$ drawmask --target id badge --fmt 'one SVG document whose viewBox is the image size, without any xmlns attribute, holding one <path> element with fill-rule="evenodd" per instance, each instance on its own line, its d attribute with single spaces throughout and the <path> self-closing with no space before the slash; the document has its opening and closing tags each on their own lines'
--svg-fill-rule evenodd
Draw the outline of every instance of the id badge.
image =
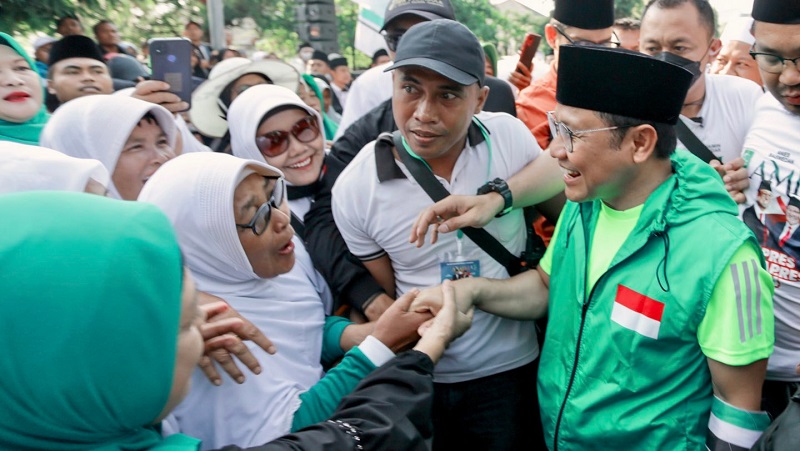
<svg viewBox="0 0 800 451">
<path fill-rule="evenodd" d="M 466 255 L 463 248 L 463 236 L 461 231 L 458 231 L 457 240 L 457 252 L 448 252 L 440 255 L 440 265 L 441 281 L 449 280 L 453 281 L 471 277 L 480 277 L 480 261 L 477 255 Z"/>
</svg>

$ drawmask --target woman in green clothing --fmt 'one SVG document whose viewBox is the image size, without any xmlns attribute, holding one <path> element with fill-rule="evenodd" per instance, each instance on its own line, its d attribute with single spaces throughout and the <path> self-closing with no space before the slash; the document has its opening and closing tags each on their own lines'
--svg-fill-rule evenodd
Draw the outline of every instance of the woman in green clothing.
<svg viewBox="0 0 800 451">
<path fill-rule="evenodd" d="M 43 103 L 44 94 L 41 80 L 35 69 L 34 62 L 17 42 L 7 34 L 0 32 L 0 141 L 9 141 L 32 145 L 38 145 L 40 133 L 49 116 Z"/>
</svg>

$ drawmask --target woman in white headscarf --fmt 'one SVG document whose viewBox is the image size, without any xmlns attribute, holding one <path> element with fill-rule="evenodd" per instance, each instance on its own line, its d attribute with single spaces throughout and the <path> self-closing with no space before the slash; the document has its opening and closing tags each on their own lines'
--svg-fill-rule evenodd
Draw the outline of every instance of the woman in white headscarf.
<svg viewBox="0 0 800 451">
<path fill-rule="evenodd" d="M 6 193 L 28 191 L 65 191 L 86 192 L 104 195 L 109 181 L 109 173 L 98 160 L 74 158 L 54 150 L 41 147 L 9 142 L 0 142 L 0 194 Z"/>
<path fill-rule="evenodd" d="M 135 200 L 145 183 L 161 165 L 173 157 L 177 133 L 173 117 L 164 107 L 126 96 L 95 95 L 77 98 L 63 105 L 53 114 L 41 134 L 40 142 L 42 146 L 57 150 L 69 156 L 99 160 L 112 176 L 108 186 L 108 195 L 114 199 Z"/>
<path fill-rule="evenodd" d="M 342 318 L 325 316 L 325 309 L 317 286 L 308 281 L 318 278 L 308 258 L 294 258 L 297 248 L 285 201 L 282 173 L 263 163 L 218 153 L 195 153 L 181 156 L 164 165 L 142 190 L 139 201 L 155 203 L 165 212 L 175 226 L 183 253 L 199 289 L 225 299 L 246 318 L 268 332 L 279 353 L 269 355 L 254 346 L 247 345 L 264 365 L 265 371 L 238 385 L 230 383 L 217 387 L 208 382 L 199 370 L 193 375 L 193 390 L 168 420 L 164 431 L 179 432 L 202 438 L 204 447 L 212 448 L 232 443 L 241 446 L 255 445 L 322 420 L 331 414 L 342 397 L 353 389 L 361 378 L 392 357 L 392 352 L 415 340 L 417 327 L 429 316 L 403 311 L 402 306 L 408 307 L 410 297 L 383 316 L 363 343 L 347 352 L 341 363 L 324 376 L 320 360 L 331 361 L 343 355 L 348 332 L 364 333 L 364 325 L 352 326 Z"/>
</svg>

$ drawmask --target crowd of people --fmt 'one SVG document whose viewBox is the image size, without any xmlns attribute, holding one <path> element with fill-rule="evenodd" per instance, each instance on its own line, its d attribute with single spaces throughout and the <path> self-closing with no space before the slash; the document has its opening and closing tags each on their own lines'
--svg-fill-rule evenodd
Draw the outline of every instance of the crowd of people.
<svg viewBox="0 0 800 451">
<path fill-rule="evenodd" d="M 114 23 L 101 19 L 88 37 L 79 16 L 64 16 L 55 22 L 60 38 L 39 37 L 25 50 L 8 30 L 0 33 L 0 237 L 0 335 L 8 344 L 0 366 L 0 398 L 7 415 L 0 415 L 0 449 L 451 450 L 589 449 L 790 450 L 800 444 L 800 177 L 800 4 L 792 0 L 755 0 L 749 16 L 730 22 L 718 39 L 716 15 L 707 0 L 648 0 L 639 18 L 614 19 L 614 0 L 557 0 L 543 37 L 553 52 L 548 70 L 536 73 L 521 61 L 510 75 L 497 73 L 497 51 L 462 24 L 449 0 L 394 0 L 387 5 L 381 30 L 387 49 L 374 53 L 372 67 L 355 78 L 347 59 L 301 42 L 292 60 L 209 47 L 199 22 L 188 21 L 183 34 L 192 45 L 193 94 L 188 103 L 150 75 L 146 51 L 122 40 Z"/>
</svg>

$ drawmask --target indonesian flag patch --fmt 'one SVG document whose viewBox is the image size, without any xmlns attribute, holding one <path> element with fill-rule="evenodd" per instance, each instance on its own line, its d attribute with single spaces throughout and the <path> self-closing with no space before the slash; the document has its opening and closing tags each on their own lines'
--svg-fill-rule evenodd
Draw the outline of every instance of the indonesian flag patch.
<svg viewBox="0 0 800 451">
<path fill-rule="evenodd" d="M 621 326 L 650 338 L 657 339 L 661 323 L 662 316 L 665 304 L 628 288 L 620 284 L 618 288 L 611 316 L 612 320 Z"/>
</svg>

